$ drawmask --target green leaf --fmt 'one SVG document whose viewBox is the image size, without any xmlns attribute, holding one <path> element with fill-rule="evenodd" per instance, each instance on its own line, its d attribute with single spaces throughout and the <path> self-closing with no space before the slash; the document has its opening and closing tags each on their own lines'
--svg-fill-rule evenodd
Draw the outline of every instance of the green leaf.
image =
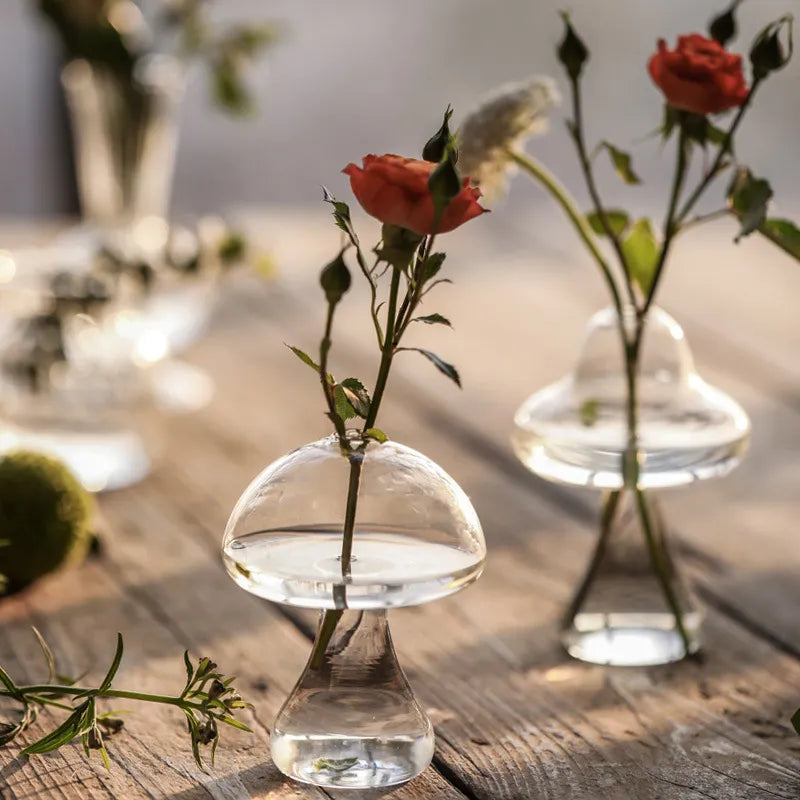
<svg viewBox="0 0 800 800">
<path fill-rule="evenodd" d="M 428 324 L 442 324 L 452 328 L 451 322 L 446 318 L 440 314 L 434 312 L 433 314 L 417 317 L 411 321 L 419 321 Z"/>
<path fill-rule="evenodd" d="M 343 420 L 351 419 L 357 415 L 365 419 L 369 412 L 371 401 L 368 391 L 358 379 L 348 378 L 334 387 L 334 401 L 337 413 Z"/>
<path fill-rule="evenodd" d="M 93 704 L 92 698 L 79 706 L 65 719 L 63 723 L 50 733 L 23 749 L 21 755 L 41 754 L 53 751 L 68 743 L 85 732 L 87 712 Z"/>
<path fill-rule="evenodd" d="M 557 54 L 559 61 L 565 68 L 569 76 L 573 81 L 578 79 L 589 56 L 588 48 L 577 34 L 572 25 L 568 14 L 561 12 L 565 27 L 564 37 L 558 47 Z"/>
<path fill-rule="evenodd" d="M 0 682 L 2 682 L 9 694 L 16 699 L 20 699 L 21 696 L 18 688 L 6 671 L 0 666 Z"/>
<path fill-rule="evenodd" d="M 110 667 L 97 692 L 101 694 L 109 689 L 117 672 L 123 656 L 123 650 L 124 650 L 122 633 L 118 633 L 117 645 L 114 658 Z"/>
<path fill-rule="evenodd" d="M 314 770 L 318 771 L 327 770 L 339 772 L 345 771 L 353 766 L 358 762 L 358 758 L 354 757 L 350 758 L 337 759 L 325 758 L 321 758 L 314 761 L 313 766 Z"/>
<path fill-rule="evenodd" d="M 615 169 L 625 183 L 633 185 L 642 183 L 640 179 L 633 169 L 631 156 L 627 153 L 617 148 L 608 141 L 602 141 L 600 147 L 608 152 Z"/>
<path fill-rule="evenodd" d="M 380 429 L 372 427 L 364 431 L 364 435 L 368 438 L 375 440 L 382 444 L 386 442 L 389 438 L 385 432 Z"/>
<path fill-rule="evenodd" d="M 334 387 L 334 401 L 336 412 L 341 419 L 346 421 L 359 415 L 350 401 L 346 392 L 340 383 Z"/>
<path fill-rule="evenodd" d="M 48 669 L 48 683 L 52 683 L 56 680 L 57 672 L 53 653 L 40 632 L 35 626 L 32 626 L 32 630 L 43 653 Z"/>
<path fill-rule="evenodd" d="M 246 251 L 246 241 L 242 233 L 235 231 L 229 231 L 219 244 L 217 250 L 218 255 L 223 264 L 229 265 L 237 262 L 243 259 Z"/>
<path fill-rule="evenodd" d="M 324 291 L 329 304 L 334 305 L 338 303 L 342 297 L 350 288 L 352 281 L 351 276 L 343 257 L 344 251 L 343 249 L 336 257 L 323 268 L 320 277 L 320 284 Z"/>
<path fill-rule="evenodd" d="M 796 732 L 800 735 L 800 709 L 798 709 L 791 718 L 792 724 Z"/>
<path fill-rule="evenodd" d="M 286 344 L 286 345 L 302 362 L 306 364 L 319 374 L 320 370 L 320 366 L 306 353 L 299 348 Z"/>
<path fill-rule="evenodd" d="M 214 99 L 224 110 L 236 115 L 245 116 L 253 112 L 253 103 L 242 76 L 241 60 L 231 55 L 226 54 L 221 56 L 211 64 L 212 88 Z"/>
<path fill-rule="evenodd" d="M 583 402 L 580 407 L 579 412 L 581 423 L 585 426 L 590 427 L 594 425 L 597 421 L 599 414 L 600 403 L 597 399 L 591 398 Z"/>
<path fill-rule="evenodd" d="M 443 374 L 452 380 L 461 388 L 460 377 L 455 367 L 442 359 L 433 352 L 419 348 L 401 348 L 421 353 L 425 357 Z"/>
<path fill-rule="evenodd" d="M 323 186 L 323 199 L 333 207 L 333 214 L 336 225 L 351 238 L 354 245 L 358 244 L 358 238 L 352 225 L 350 212 L 348 204 L 342 201 L 338 201 L 328 189 Z"/>
<path fill-rule="evenodd" d="M 643 218 L 636 221 L 621 242 L 622 250 L 626 260 L 629 276 L 639 287 L 645 296 L 649 295 L 659 257 L 659 246 L 649 219 Z"/>
<path fill-rule="evenodd" d="M 186 690 L 190 686 L 194 674 L 194 670 L 191 661 L 188 650 L 185 650 L 183 655 L 185 668 L 186 669 L 187 677 Z"/>
<path fill-rule="evenodd" d="M 728 189 L 728 202 L 731 209 L 740 221 L 740 230 L 734 241 L 737 242 L 759 228 L 766 220 L 768 204 L 774 194 L 768 180 L 756 178 L 747 167 L 739 167 Z"/>
<path fill-rule="evenodd" d="M 758 229 L 760 233 L 786 252 L 788 254 L 799 260 L 800 260 L 800 229 L 792 222 L 786 219 L 773 218 L 766 219 Z"/>
<path fill-rule="evenodd" d="M 428 256 L 422 266 L 419 278 L 422 283 L 424 283 L 433 278 L 440 270 L 446 258 L 446 254 L 438 252 L 437 253 L 433 253 Z"/>
<path fill-rule="evenodd" d="M 218 718 L 218 720 L 230 726 L 249 733 L 253 732 L 251 728 L 244 723 L 230 716 L 225 715 Z"/>
<path fill-rule="evenodd" d="M 341 382 L 341 386 L 346 394 L 347 398 L 358 415 L 365 418 L 368 415 L 371 403 L 371 399 L 367 390 L 363 384 L 356 378 L 347 378 Z"/>
<path fill-rule="evenodd" d="M 616 236 L 621 236 L 629 226 L 630 222 L 629 216 L 625 211 L 618 209 L 606 209 L 605 214 L 606 220 L 611 229 L 612 233 Z M 602 222 L 599 214 L 595 212 L 591 212 L 586 215 L 586 220 L 594 232 L 601 236 L 606 236 L 606 230 Z"/>
</svg>

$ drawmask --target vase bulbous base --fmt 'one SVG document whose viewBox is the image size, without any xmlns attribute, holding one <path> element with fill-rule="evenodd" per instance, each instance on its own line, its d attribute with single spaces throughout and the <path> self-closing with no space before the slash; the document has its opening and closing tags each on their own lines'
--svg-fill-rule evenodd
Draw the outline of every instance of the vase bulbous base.
<svg viewBox="0 0 800 800">
<path fill-rule="evenodd" d="M 434 736 L 431 723 L 417 702 L 395 656 L 384 611 L 344 611 L 321 658 L 312 656 L 295 688 L 276 718 L 270 741 L 272 758 L 279 770 L 290 778 L 321 787 L 355 789 L 386 787 L 406 782 L 420 774 L 430 764 L 434 749 Z"/>
<path fill-rule="evenodd" d="M 700 650 L 703 613 L 681 572 L 672 550 L 663 514 L 654 492 L 639 492 L 627 488 L 605 494 L 597 543 L 588 567 L 563 620 L 560 640 L 571 657 L 587 662 L 609 666 L 651 666 L 675 662 Z"/>
<path fill-rule="evenodd" d="M 655 666 L 674 662 L 698 651 L 700 647 L 699 635 L 702 616 L 697 611 L 682 615 L 683 624 L 690 641 L 688 655 L 682 637 L 676 629 L 674 617 L 668 613 L 651 613 L 647 614 L 627 613 L 602 614 L 584 613 L 576 615 L 570 626 L 561 632 L 561 642 L 571 657 L 590 663 L 609 666 Z"/>
</svg>

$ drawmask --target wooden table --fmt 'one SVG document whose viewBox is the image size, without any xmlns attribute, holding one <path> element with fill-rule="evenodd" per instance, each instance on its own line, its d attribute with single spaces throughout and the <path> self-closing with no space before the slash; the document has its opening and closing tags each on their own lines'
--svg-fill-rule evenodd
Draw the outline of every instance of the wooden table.
<svg viewBox="0 0 800 800">
<path fill-rule="evenodd" d="M 420 449 L 450 471 L 471 496 L 483 522 L 490 553 L 485 574 L 473 588 L 447 600 L 391 614 L 399 660 L 436 726 L 437 748 L 431 768 L 391 797 L 493 800 L 660 800 L 800 798 L 800 742 L 788 721 L 800 701 L 800 547 L 797 536 L 800 476 L 800 267 L 753 240 L 733 248 L 726 225 L 687 238 L 667 277 L 663 302 L 684 325 L 704 377 L 737 397 L 753 417 L 753 445 L 747 461 L 727 479 L 669 493 L 666 501 L 686 564 L 707 609 L 705 658 L 658 669 L 607 669 L 569 661 L 557 642 L 557 620 L 591 550 L 596 495 L 554 487 L 530 475 L 516 461 L 507 442 L 513 411 L 526 395 L 568 370 L 590 312 L 603 302 L 602 287 L 580 251 L 553 248 L 549 219 L 540 218 L 534 232 L 498 218 L 450 237 L 447 272 L 456 285 L 441 287 L 426 309 L 451 317 L 456 331 L 424 329 L 415 335 L 460 368 L 465 389 L 461 393 L 415 356 L 399 360 L 380 424 L 393 438 Z M 313 350 L 319 338 L 323 306 L 315 275 L 339 242 L 323 207 L 299 214 L 270 212 L 251 217 L 260 236 L 273 245 L 282 273 L 266 287 L 245 276 L 231 281 L 212 332 L 186 356 L 216 378 L 216 397 L 204 412 L 169 419 L 162 429 L 163 450 L 152 476 L 135 488 L 101 497 L 102 555 L 0 603 L 0 663 L 21 682 L 45 676 L 29 626 L 36 624 L 53 645 L 63 672 L 100 671 L 109 663 L 119 629 L 128 647 L 116 684 L 162 692 L 181 688 L 183 650 L 214 657 L 254 704 L 251 735 L 226 730 L 213 773 L 203 774 L 193 764 L 182 718 L 168 709 L 140 708 L 111 743 L 111 773 L 73 745 L 47 757 L 16 759 L 17 746 L 0 751 L 0 796 L 10 798 L 324 799 L 326 793 L 283 780 L 268 758 L 269 726 L 308 656 L 314 617 L 260 601 L 235 587 L 220 566 L 219 545 L 226 518 L 240 492 L 262 466 L 289 449 L 328 433 L 314 376 L 285 350 L 283 341 Z M 375 368 L 361 291 L 348 298 L 332 352 L 338 374 L 371 375 Z"/>
</svg>

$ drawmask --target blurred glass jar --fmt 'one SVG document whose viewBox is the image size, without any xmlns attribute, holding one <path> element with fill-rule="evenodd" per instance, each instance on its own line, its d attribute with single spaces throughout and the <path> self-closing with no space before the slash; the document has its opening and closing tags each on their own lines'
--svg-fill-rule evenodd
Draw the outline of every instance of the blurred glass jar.
<svg viewBox="0 0 800 800">
<path fill-rule="evenodd" d="M 198 264 L 202 245 L 200 231 L 195 234 L 187 228 L 169 226 L 168 219 L 178 133 L 178 113 L 185 86 L 185 69 L 178 59 L 162 54 L 139 58 L 131 70 L 112 68 L 80 59 L 68 62 L 61 75 L 72 127 L 76 173 L 83 223 L 60 236 L 56 244 L 69 249 L 82 248 L 86 261 L 104 260 L 127 280 L 130 310 L 120 322 L 123 336 L 135 338 L 139 357 L 150 364 L 176 353 L 196 339 L 206 325 L 212 309 L 214 283 L 206 272 L 182 268 L 187 264 Z M 173 259 L 175 249 L 182 251 L 179 263 Z"/>
<path fill-rule="evenodd" d="M 105 229 L 118 232 L 135 227 L 140 221 L 149 218 L 166 219 L 169 207 L 177 141 L 178 111 L 185 84 L 184 70 L 176 59 L 163 55 L 140 58 L 131 71 L 116 70 L 80 59 L 69 62 L 63 69 L 62 77 L 72 128 L 78 190 L 84 219 Z"/>
<path fill-rule="evenodd" d="M 90 492 L 117 489 L 138 482 L 149 472 L 150 464 L 140 412 L 145 392 L 144 372 L 131 360 L 127 343 L 115 336 L 109 322 L 119 310 L 107 284 L 94 275 L 61 272 L 44 281 L 28 273 L 10 286 L 5 286 L 0 297 L 0 407 L 0 450 L 30 449 L 50 454 L 63 460 Z"/>
</svg>

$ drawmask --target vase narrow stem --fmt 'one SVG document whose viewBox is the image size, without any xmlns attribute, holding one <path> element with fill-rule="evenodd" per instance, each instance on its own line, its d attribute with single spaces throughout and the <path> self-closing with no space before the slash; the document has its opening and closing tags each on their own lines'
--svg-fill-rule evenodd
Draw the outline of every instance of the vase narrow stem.
<svg viewBox="0 0 800 800">
<path fill-rule="evenodd" d="M 320 786 L 343 788 L 375 788 L 409 781 L 427 767 L 433 755 L 434 739 L 431 723 L 418 703 L 396 658 L 385 611 L 342 610 L 332 630 L 327 628 L 330 613 L 321 614 L 317 640 L 325 642 L 320 663 L 316 666 L 311 658 L 297 684 L 276 718 L 271 738 L 272 757 L 279 769 L 290 778 Z"/>
</svg>

